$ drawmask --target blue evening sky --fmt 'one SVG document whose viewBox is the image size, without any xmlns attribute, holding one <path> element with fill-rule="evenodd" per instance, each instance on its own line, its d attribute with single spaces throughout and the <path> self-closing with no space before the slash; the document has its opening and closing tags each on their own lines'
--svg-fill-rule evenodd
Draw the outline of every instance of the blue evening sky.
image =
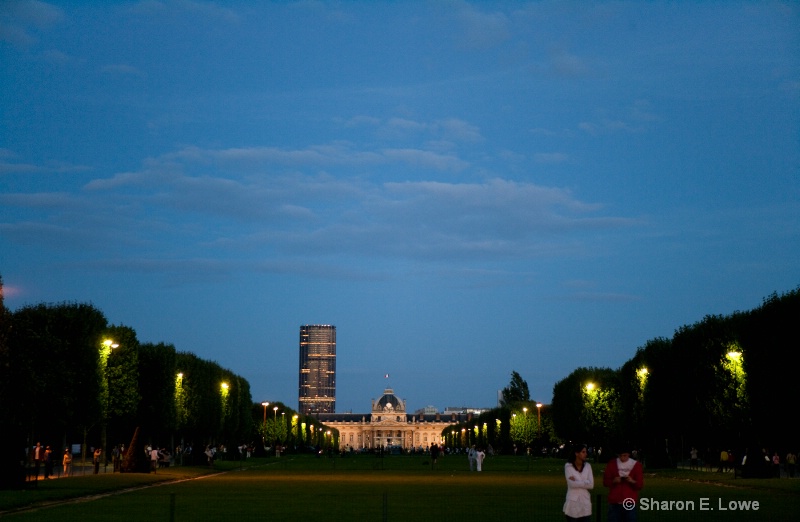
<svg viewBox="0 0 800 522">
<path fill-rule="evenodd" d="M 9 309 L 37 303 L 91 302 L 113 323 L 132 326 L 142 342 L 164 342 L 221 364 L 249 380 L 254 401 L 279 400 L 297 407 L 299 325 L 336 324 L 338 337 L 337 411 L 366 412 L 388 383 L 413 411 L 426 405 L 491 407 L 515 369 L 528 382 L 533 400 L 551 401 L 553 385 L 579 366 L 619 367 L 646 342 L 706 316 L 756 308 L 768 294 L 796 289 L 800 280 L 800 8 L 794 2 L 324 2 L 201 2 L 197 1 L 56 2 L 0 1 L 0 268 Z"/>
</svg>

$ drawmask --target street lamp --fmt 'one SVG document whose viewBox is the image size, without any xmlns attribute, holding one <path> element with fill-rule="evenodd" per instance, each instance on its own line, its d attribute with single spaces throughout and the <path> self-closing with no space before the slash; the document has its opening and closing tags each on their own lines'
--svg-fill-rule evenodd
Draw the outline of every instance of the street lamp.
<svg viewBox="0 0 800 522">
<path fill-rule="evenodd" d="M 268 405 L 269 407 L 269 402 L 262 402 L 261 404 L 264 408 L 263 424 L 266 425 L 266 410 Z"/>
<path fill-rule="evenodd" d="M 103 457 L 107 465 L 107 427 L 110 405 L 110 376 L 108 370 L 108 360 L 113 349 L 119 348 L 119 344 L 110 339 L 106 339 L 102 342 L 101 357 L 103 364 L 103 372 L 106 378 L 105 401 L 101 430 L 101 447 L 104 454 Z"/>
<path fill-rule="evenodd" d="M 730 350 L 732 351 L 727 352 L 726 356 L 730 363 L 731 372 L 733 375 L 733 390 L 734 394 L 733 401 L 733 415 L 737 415 L 740 403 L 740 381 L 743 376 L 742 366 L 740 366 L 742 358 L 742 352 L 735 349 Z"/>
<path fill-rule="evenodd" d="M 278 451 L 277 446 L 277 414 L 278 406 L 274 406 L 273 408 L 274 414 L 274 422 L 272 430 L 273 432 L 273 444 L 276 448 L 276 456 Z"/>
<path fill-rule="evenodd" d="M 262 441 L 265 442 L 266 432 L 266 422 L 267 406 L 269 406 L 269 402 L 264 401 L 260 404 L 264 407 L 263 424 L 263 431 L 264 433 L 262 437 Z"/>
<path fill-rule="evenodd" d="M 538 432 L 538 437 L 541 443 L 541 409 L 543 405 L 543 404 L 538 402 L 536 403 L 537 413 Z"/>
</svg>

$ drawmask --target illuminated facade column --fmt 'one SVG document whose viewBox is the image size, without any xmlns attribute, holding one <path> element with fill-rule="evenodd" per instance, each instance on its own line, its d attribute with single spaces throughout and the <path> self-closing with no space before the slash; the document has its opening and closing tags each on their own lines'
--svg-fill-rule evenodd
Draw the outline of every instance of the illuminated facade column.
<svg viewBox="0 0 800 522">
<path fill-rule="evenodd" d="M 299 411 L 304 414 L 325 413 L 335 413 L 336 369 L 336 327 L 331 325 L 305 325 L 300 327 L 299 356 Z"/>
</svg>

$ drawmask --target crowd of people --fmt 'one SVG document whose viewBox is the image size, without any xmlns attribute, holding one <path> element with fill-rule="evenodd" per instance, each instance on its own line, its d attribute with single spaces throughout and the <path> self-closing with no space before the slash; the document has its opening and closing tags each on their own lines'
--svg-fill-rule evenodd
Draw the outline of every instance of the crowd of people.
<svg viewBox="0 0 800 522">
<path fill-rule="evenodd" d="M 704 452 L 700 452 L 695 446 L 689 450 L 689 469 L 697 470 L 715 471 L 719 473 L 727 473 L 732 472 L 739 476 L 751 478 L 794 478 L 797 473 L 797 454 L 790 450 L 784 454 L 776 450 L 770 451 L 764 448 L 754 452 L 748 449 L 743 449 L 738 452 L 724 448 L 720 450 L 708 449 Z"/>
<path fill-rule="evenodd" d="M 61 476 L 66 477 L 74 474 L 73 463 L 78 451 L 69 447 L 65 448 L 60 458 L 60 468 L 57 474 L 55 470 L 59 458 L 50 446 L 38 442 L 27 453 L 25 460 L 28 464 L 28 474 L 29 480 L 37 480 L 41 477 L 46 480 Z M 101 466 L 105 469 L 111 464 L 113 472 L 121 472 L 126 452 L 125 444 L 119 444 L 114 446 L 110 453 L 110 461 L 105 457 L 101 448 L 88 447 L 86 455 L 90 460 L 91 467 L 85 469 L 99 475 Z M 192 449 L 191 445 L 177 447 L 174 454 L 166 447 L 158 447 L 147 445 L 144 449 L 145 458 L 148 462 L 150 471 L 154 473 L 157 469 L 166 468 L 175 463 L 175 454 L 182 458 L 191 456 Z"/>
</svg>

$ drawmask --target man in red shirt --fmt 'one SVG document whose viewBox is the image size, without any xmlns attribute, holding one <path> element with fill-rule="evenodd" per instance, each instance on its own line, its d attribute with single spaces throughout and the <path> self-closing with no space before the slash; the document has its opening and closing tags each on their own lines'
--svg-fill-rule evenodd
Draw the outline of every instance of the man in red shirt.
<svg viewBox="0 0 800 522">
<path fill-rule="evenodd" d="M 604 486 L 609 488 L 608 502 L 609 506 L 608 518 L 609 522 L 636 522 L 637 516 L 638 492 L 643 488 L 643 469 L 640 463 L 630 458 L 630 449 L 626 446 L 621 446 L 618 452 L 618 458 L 609 461 L 604 471 L 603 482 Z"/>
</svg>

